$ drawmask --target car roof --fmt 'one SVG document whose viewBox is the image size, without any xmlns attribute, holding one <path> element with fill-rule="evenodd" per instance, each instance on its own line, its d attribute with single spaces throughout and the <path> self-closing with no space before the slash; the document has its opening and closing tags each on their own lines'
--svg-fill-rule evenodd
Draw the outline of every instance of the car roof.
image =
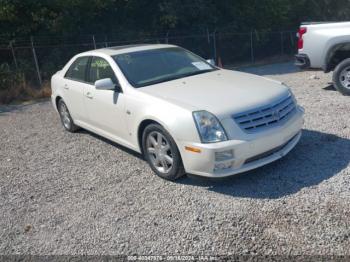
<svg viewBox="0 0 350 262">
<path fill-rule="evenodd" d="M 113 56 L 120 54 L 134 52 L 148 50 L 165 48 L 178 47 L 174 45 L 162 44 L 134 44 L 136 45 L 131 45 L 117 46 L 109 47 L 93 50 L 88 51 L 80 54 L 78 55 L 86 55 L 103 54 Z"/>
</svg>

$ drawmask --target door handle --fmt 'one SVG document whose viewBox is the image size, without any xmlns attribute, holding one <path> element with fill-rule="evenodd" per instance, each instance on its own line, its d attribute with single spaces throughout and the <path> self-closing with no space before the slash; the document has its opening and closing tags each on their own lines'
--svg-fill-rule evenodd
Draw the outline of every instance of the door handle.
<svg viewBox="0 0 350 262">
<path fill-rule="evenodd" d="M 85 94 L 87 98 L 92 99 L 93 97 L 93 95 L 89 92 L 88 92 Z"/>
<path fill-rule="evenodd" d="M 64 89 L 69 90 L 69 87 L 66 83 L 64 86 Z"/>
</svg>

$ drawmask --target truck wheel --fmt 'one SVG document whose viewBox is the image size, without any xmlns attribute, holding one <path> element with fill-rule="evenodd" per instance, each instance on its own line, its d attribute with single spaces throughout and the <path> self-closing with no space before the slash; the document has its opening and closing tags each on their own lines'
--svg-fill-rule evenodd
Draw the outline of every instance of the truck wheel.
<svg viewBox="0 0 350 262">
<path fill-rule="evenodd" d="M 350 58 L 343 61 L 338 65 L 334 71 L 333 76 L 333 82 L 336 89 L 344 95 L 350 95 Z"/>
</svg>

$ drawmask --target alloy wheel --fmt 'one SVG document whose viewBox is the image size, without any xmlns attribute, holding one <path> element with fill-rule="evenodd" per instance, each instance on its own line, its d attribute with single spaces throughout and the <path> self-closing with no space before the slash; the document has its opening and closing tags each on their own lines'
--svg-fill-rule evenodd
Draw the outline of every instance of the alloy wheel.
<svg viewBox="0 0 350 262">
<path fill-rule="evenodd" d="M 71 119 L 69 113 L 69 112 L 66 105 L 64 103 L 60 103 L 60 107 L 59 111 L 62 121 L 63 124 L 66 129 L 70 129 L 71 125 Z"/>
<path fill-rule="evenodd" d="M 170 144 L 166 137 L 159 132 L 157 131 L 153 131 L 147 136 L 146 143 L 146 147 L 147 153 L 151 161 L 153 166 L 160 172 L 165 174 L 166 173 L 167 173 L 172 169 L 174 160 Z"/>
<path fill-rule="evenodd" d="M 347 67 L 343 69 L 340 74 L 340 81 L 343 87 L 348 88 L 346 89 L 350 89 L 350 67 Z"/>
</svg>

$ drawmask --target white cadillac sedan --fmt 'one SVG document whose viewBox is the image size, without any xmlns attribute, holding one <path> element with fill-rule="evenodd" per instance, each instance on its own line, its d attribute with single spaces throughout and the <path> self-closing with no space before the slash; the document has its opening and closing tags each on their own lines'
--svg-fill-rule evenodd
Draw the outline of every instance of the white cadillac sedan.
<svg viewBox="0 0 350 262">
<path fill-rule="evenodd" d="M 58 111 L 65 129 L 72 133 L 81 127 L 133 150 L 143 154 L 154 172 L 161 177 L 173 181 L 186 173 L 210 177 L 225 177 L 257 168 L 281 158 L 294 148 L 300 139 L 304 111 L 297 103 L 290 89 L 282 83 L 254 75 L 217 68 L 198 56 L 180 47 L 169 45 L 135 45 L 106 48 L 82 53 L 72 58 L 64 68 L 52 76 L 52 101 L 54 108 Z"/>
</svg>

